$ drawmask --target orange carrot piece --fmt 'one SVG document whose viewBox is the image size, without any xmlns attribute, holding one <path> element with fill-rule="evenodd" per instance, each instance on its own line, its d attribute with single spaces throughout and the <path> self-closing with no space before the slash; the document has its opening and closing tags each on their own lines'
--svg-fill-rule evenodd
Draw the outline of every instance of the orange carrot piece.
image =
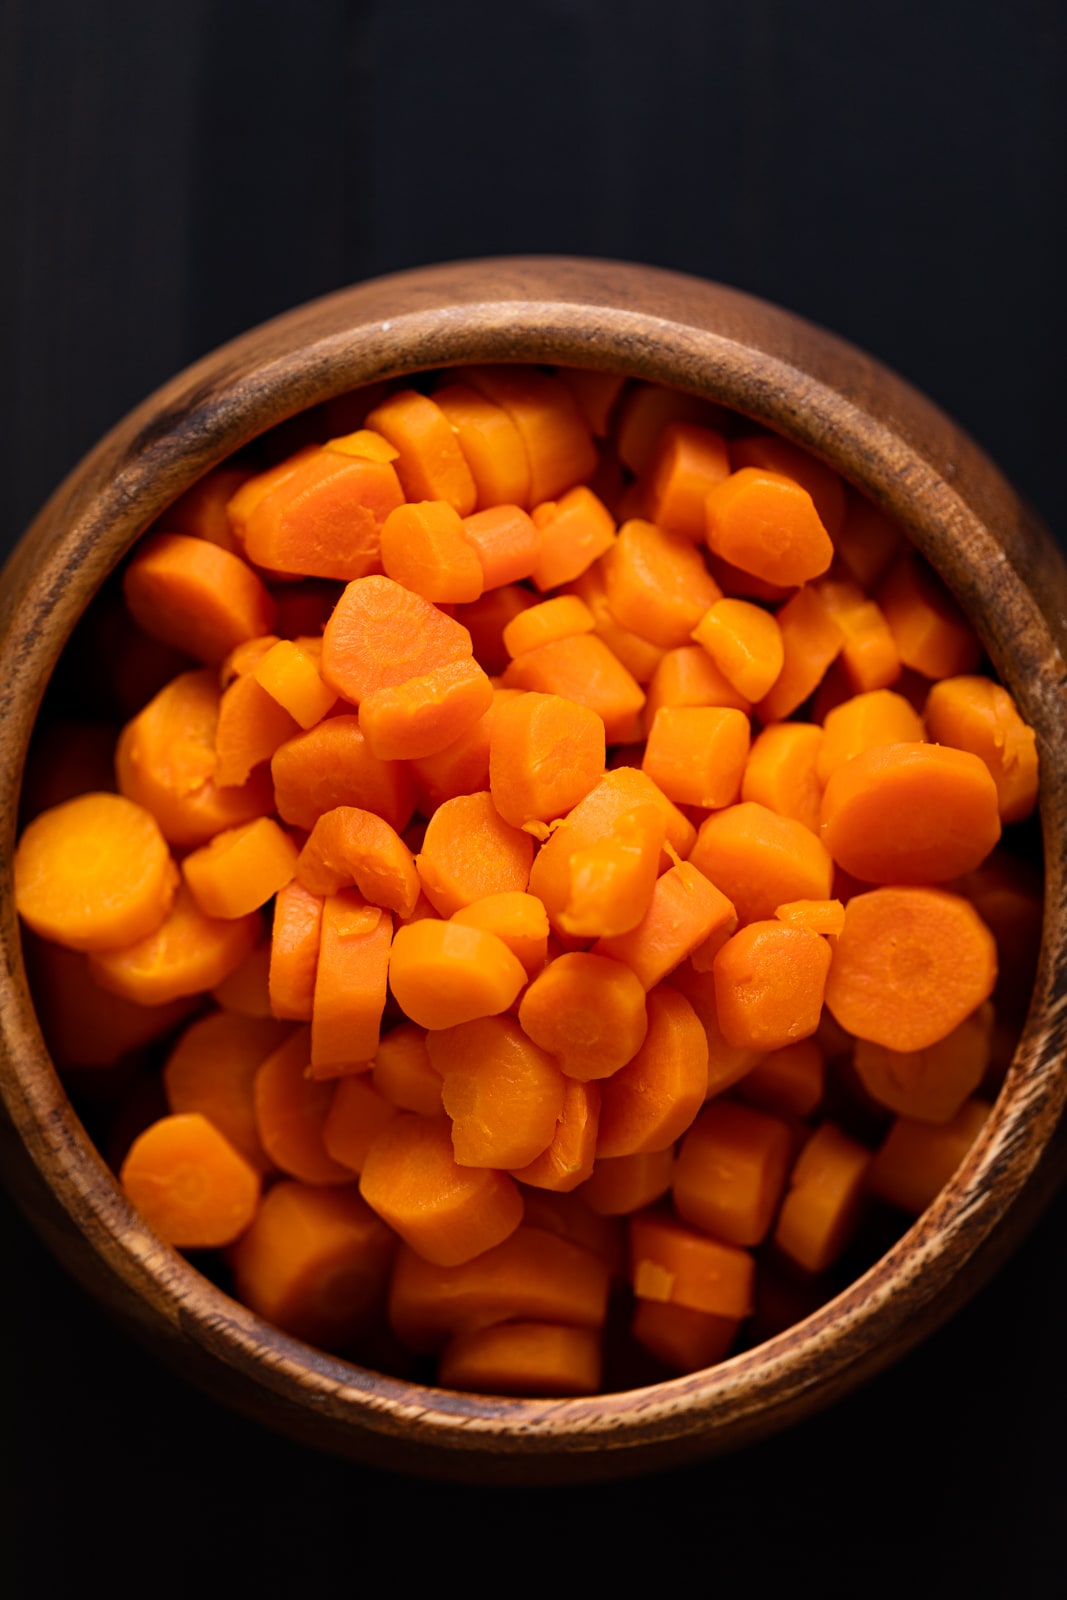
<svg viewBox="0 0 1067 1600">
<path fill-rule="evenodd" d="M 508 1010 L 527 981 L 525 969 L 503 941 L 488 931 L 452 922 L 426 918 L 397 928 L 390 955 L 389 984 L 400 1008 L 411 1020 L 428 1029 L 443 1029 Z"/>
<path fill-rule="evenodd" d="M 104 792 L 83 794 L 41 813 L 24 829 L 14 853 L 13 867 L 16 908 L 21 919 L 38 934 L 72 949 L 91 951 L 116 950 L 155 933 L 172 906 L 179 879 L 165 839 L 151 812 L 121 795 Z"/>
<path fill-rule="evenodd" d="M 340 805 L 354 805 L 380 816 L 398 832 L 404 831 L 414 810 L 415 792 L 411 775 L 401 763 L 381 760 L 372 754 L 355 714 L 327 718 L 305 733 L 298 733 L 278 749 L 270 762 L 276 808 L 282 820 L 309 833 L 320 816 Z"/>
<path fill-rule="evenodd" d="M 637 1153 L 611 1158 L 597 1157 L 592 1172 L 582 1188 L 582 1196 L 595 1213 L 604 1217 L 620 1217 L 630 1215 L 653 1204 L 669 1191 L 673 1174 L 675 1152 L 672 1144 L 659 1151 Z"/>
<path fill-rule="evenodd" d="M 505 686 L 562 697 L 595 711 L 604 723 L 606 740 L 609 744 L 624 741 L 633 734 L 646 697 L 639 684 L 596 634 L 588 633 L 557 640 L 525 652 L 509 664 L 501 679 Z"/>
<path fill-rule="evenodd" d="M 540 536 L 540 549 L 530 574 L 534 586 L 542 593 L 577 579 L 614 546 L 616 538 L 616 522 L 606 507 L 588 486 L 581 484 L 571 489 L 558 500 L 551 500 L 535 505 L 532 518 Z"/>
<path fill-rule="evenodd" d="M 1006 824 L 1022 821 L 1035 809 L 1038 792 L 1038 759 L 1035 733 L 1022 719 L 1008 691 L 988 677 L 965 675 L 945 679 L 932 685 L 923 710 L 928 737 L 934 741 L 972 753 L 986 764 L 996 786 L 1001 820 Z"/>
<path fill-rule="evenodd" d="M 656 885 L 665 837 L 664 817 L 653 805 L 641 805 L 613 820 L 607 832 L 589 846 L 572 851 L 567 862 L 568 877 L 564 901 L 555 918 L 557 929 L 564 934 L 577 937 L 606 938 L 627 934 L 637 927 L 648 912 Z"/>
<path fill-rule="evenodd" d="M 252 1018 L 220 1010 L 197 1019 L 184 1030 L 168 1056 L 163 1069 L 163 1083 L 170 1112 L 176 1114 L 196 1112 L 210 1120 L 242 1156 L 261 1175 L 270 1171 L 271 1163 L 262 1146 L 256 1126 L 253 1099 L 253 1078 L 265 1059 L 284 1042 L 289 1026 L 270 1018 Z"/>
<path fill-rule="evenodd" d="M 595 619 L 586 604 L 573 594 L 563 594 L 538 603 L 520 612 L 503 630 L 503 642 L 510 658 L 515 658 L 526 650 L 580 633 L 594 632 Z"/>
<path fill-rule="evenodd" d="M 642 492 L 646 516 L 658 527 L 696 543 L 703 540 L 705 531 L 705 500 L 710 489 L 729 475 L 730 463 L 726 441 L 720 432 L 690 422 L 676 421 L 665 426 L 657 441 Z"/>
<path fill-rule="evenodd" d="M 529 472 L 528 503 L 534 506 L 556 497 L 591 477 L 597 465 L 597 453 L 591 434 L 568 388 L 559 380 L 531 367 L 509 366 L 482 366 L 462 369 L 455 375 L 506 411 L 520 434 L 526 454 Z"/>
<path fill-rule="evenodd" d="M 861 1221 L 871 1152 L 848 1136 L 834 1124 L 826 1121 L 810 1137 L 793 1168 L 774 1232 L 774 1242 L 778 1249 L 805 1270 L 814 1273 L 825 1271 L 838 1260 L 851 1241 Z"/>
<path fill-rule="evenodd" d="M 521 962 L 528 975 L 533 976 L 541 970 L 547 958 L 549 923 L 543 904 L 535 896 L 523 891 L 507 891 L 485 896 L 459 908 L 450 919 L 465 926 L 483 929 L 496 935 Z"/>
<path fill-rule="evenodd" d="M 708 653 L 714 663 L 738 692 L 750 703 L 759 700 L 770 691 L 784 665 L 784 646 L 780 626 L 772 614 L 747 600 L 724 597 L 714 602 L 704 614 L 692 632 L 692 636 Z"/>
<path fill-rule="evenodd" d="M 901 1051 L 922 1051 L 946 1036 L 990 996 L 996 979 L 996 946 L 992 935 L 968 900 L 943 890 L 907 886 L 882 888 L 851 897 L 846 907 L 845 925 L 835 945 L 824 999 L 836 1021 L 849 1033 Z"/>
<path fill-rule="evenodd" d="M 320 940 L 323 897 L 310 893 L 295 879 L 280 890 L 275 901 L 268 984 L 272 1011 L 275 1017 L 306 1021 L 311 1019 Z"/>
<path fill-rule="evenodd" d="M 399 1111 L 376 1136 L 365 1156 L 358 1186 L 364 1199 L 424 1261 L 438 1267 L 457 1267 L 502 1243 L 520 1225 L 524 1208 L 519 1187 L 507 1174 L 492 1167 L 460 1166 L 455 1159 L 448 1120 Z"/>
<path fill-rule="evenodd" d="M 719 1316 L 740 1319 L 751 1314 L 756 1261 L 748 1250 L 712 1238 L 683 1225 L 668 1216 L 649 1211 L 630 1218 L 630 1276 L 636 1298 L 670 1303 Z"/>
<path fill-rule="evenodd" d="M 927 563 L 916 552 L 907 552 L 896 560 L 880 584 L 874 596 L 885 617 L 904 665 L 934 679 L 973 673 L 981 658 L 981 645 L 953 597 Z"/>
<path fill-rule="evenodd" d="M 494 504 L 462 520 L 465 537 L 477 556 L 485 590 L 511 584 L 531 576 L 539 560 L 542 547 L 542 532 L 525 510 L 514 504 Z"/>
<path fill-rule="evenodd" d="M 812 1036 L 768 1053 L 746 1073 L 737 1086 L 737 1094 L 746 1103 L 781 1117 L 809 1117 L 818 1109 L 825 1092 L 825 1057 L 818 1039 Z"/>
<path fill-rule="evenodd" d="M 541 1153 L 525 1166 L 511 1169 L 511 1175 L 525 1185 L 557 1193 L 570 1193 L 589 1178 L 593 1169 L 601 1098 L 598 1084 L 566 1078 L 563 1105 L 551 1142 Z"/>
<path fill-rule="evenodd" d="M 691 959 L 677 968 L 671 975 L 670 985 L 685 997 L 693 1008 L 704 1030 L 708 1054 L 708 1084 L 706 1098 L 711 1098 L 742 1080 L 764 1057 L 764 1051 L 731 1045 L 724 1037 L 718 1020 L 713 969 L 702 971 L 696 970 Z"/>
<path fill-rule="evenodd" d="M 739 798 L 741 782 L 750 747 L 750 724 L 743 712 L 731 707 L 699 707 L 659 706 L 651 723 L 641 767 L 674 803 L 714 809 L 732 805 Z"/>
<path fill-rule="evenodd" d="M 251 674 L 255 667 L 278 640 L 278 636 L 272 633 L 243 640 L 236 645 L 223 659 L 218 668 L 218 681 L 220 689 L 225 689 L 237 678 Z"/>
<path fill-rule="evenodd" d="M 226 512 L 235 541 L 240 549 L 244 550 L 248 518 L 254 509 L 264 501 L 269 494 L 286 482 L 296 477 L 307 459 L 319 455 L 319 447 L 313 443 L 306 443 L 263 471 L 245 479 L 235 490 L 226 505 Z"/>
<path fill-rule="evenodd" d="M 240 640 L 271 632 L 274 619 L 273 601 L 261 580 L 241 558 L 212 543 L 182 534 L 155 534 L 137 548 L 123 578 L 123 593 L 131 616 L 148 633 L 206 663 L 219 662 Z"/>
<path fill-rule="evenodd" d="M 527 607 L 535 603 L 535 597 L 531 591 L 510 580 L 494 590 L 488 588 L 479 600 L 454 607 L 454 620 L 466 628 L 471 637 L 474 656 L 488 673 L 502 674 L 511 659 L 503 643 L 503 629 L 509 621 Z"/>
<path fill-rule="evenodd" d="M 512 1018 L 494 1014 L 429 1034 L 427 1041 L 430 1060 L 443 1079 L 442 1102 L 452 1122 L 452 1143 L 456 1161 L 462 1166 L 514 1169 L 526 1166 L 549 1147 L 563 1111 L 566 1083 L 558 1063 L 534 1042 Z"/>
<path fill-rule="evenodd" d="M 947 1035 L 923 1050 L 905 1052 L 863 1039 L 857 1039 L 853 1059 L 854 1068 L 867 1093 L 880 1104 L 899 1115 L 921 1122 L 940 1123 L 951 1121 L 965 1101 L 980 1087 L 990 1064 L 995 1016 L 992 1004 L 988 1000 Z"/>
<path fill-rule="evenodd" d="M 335 807 L 318 818 L 296 861 L 295 875 L 309 892 L 317 896 L 330 896 L 345 888 L 355 887 L 366 902 L 409 918 L 419 897 L 420 883 L 413 856 L 396 831 L 376 813 L 352 806 Z"/>
<path fill-rule="evenodd" d="M 703 1108 L 678 1145 L 672 1181 L 673 1206 L 682 1221 L 725 1242 L 750 1247 L 761 1243 L 771 1228 L 792 1162 L 794 1140 L 790 1127 L 781 1119 L 744 1105 L 718 1099 Z"/>
<path fill-rule="evenodd" d="M 770 1052 L 814 1033 L 818 1027 L 832 952 L 828 941 L 805 927 L 777 921 L 751 921 L 725 943 L 716 955 L 713 968 L 718 1021 L 726 1040 L 737 1047 Z"/>
<path fill-rule="evenodd" d="M 601 558 L 570 584 L 567 591 L 583 601 L 593 615 L 596 634 L 639 684 L 648 684 L 664 654 L 663 650 L 637 633 L 622 626 L 614 617 L 609 607 L 604 576 L 604 562 Z"/>
<path fill-rule="evenodd" d="M 648 1027 L 646 996 L 639 979 L 621 962 L 591 953 L 577 952 L 560 954 L 529 984 L 519 1004 L 518 1020 L 526 1035 L 557 1059 L 567 1076 L 583 1081 L 608 1077 L 633 1059 L 645 1039 Z"/>
<path fill-rule="evenodd" d="M 705 1031 L 691 1004 L 679 993 L 661 984 L 647 996 L 648 1030 L 642 1047 L 628 1064 L 603 1082 L 597 1158 L 656 1151 L 671 1145 L 692 1123 L 706 1097 L 708 1052 Z"/>
<path fill-rule="evenodd" d="M 668 533 L 642 518 L 624 522 L 603 566 L 608 606 L 618 622 L 666 650 L 686 644 L 706 611 L 721 597 L 721 591 L 710 575 L 701 554 L 687 538 Z"/>
<path fill-rule="evenodd" d="M 279 639 L 253 668 L 253 676 L 261 688 L 305 731 L 321 720 L 335 703 L 336 695 L 322 680 L 317 659 L 295 640 Z"/>
<path fill-rule="evenodd" d="M 639 479 L 648 474 L 665 429 L 673 423 L 684 422 L 721 432 L 727 414 L 719 407 L 699 396 L 651 383 L 638 382 L 630 385 L 621 396 L 616 410 L 615 443 L 618 456 L 623 465 Z"/>
<path fill-rule="evenodd" d="M 953 1175 L 977 1138 L 990 1112 L 990 1104 L 978 1097 L 966 1101 L 949 1121 L 937 1124 L 898 1117 L 893 1123 L 872 1160 L 867 1172 L 867 1186 L 871 1194 L 917 1217 L 923 1212 Z"/>
<path fill-rule="evenodd" d="M 230 1244 L 251 1224 L 260 1200 L 260 1175 L 207 1118 L 196 1112 L 167 1116 L 154 1123 L 135 1139 L 120 1168 L 120 1183 L 146 1223 L 168 1243 L 179 1249 L 214 1248 Z"/>
<path fill-rule="evenodd" d="M 844 924 L 844 904 L 838 899 L 827 899 L 819 900 L 805 899 L 785 903 L 775 908 L 775 919 L 790 925 L 807 929 L 818 934 L 836 936 L 841 932 Z"/>
<path fill-rule="evenodd" d="M 342 888 L 324 899 L 311 1022 L 310 1075 L 317 1078 L 336 1077 L 370 1064 L 377 1052 L 386 997 L 393 918 L 376 906 L 368 906 L 356 891 Z"/>
<path fill-rule="evenodd" d="M 360 1197 L 355 1186 L 319 1187 L 288 1179 L 274 1185 L 264 1198 L 255 1220 L 229 1252 L 237 1295 L 251 1310 L 290 1335 L 327 1350 L 343 1351 L 380 1321 L 385 1308 L 389 1274 L 396 1248 L 396 1238 Z"/>
<path fill-rule="evenodd" d="M 372 1066 L 371 1079 L 376 1089 L 398 1109 L 411 1111 L 428 1116 L 441 1115 L 441 1077 L 432 1064 L 427 1047 L 425 1030 L 410 1022 L 402 1022 L 382 1037 Z"/>
<path fill-rule="evenodd" d="M 556 374 L 572 393 L 582 415 L 593 434 L 600 439 L 608 438 L 612 413 L 623 389 L 626 380 L 622 374 L 567 367 L 559 367 Z"/>
<path fill-rule="evenodd" d="M 923 722 L 908 700 L 891 690 L 881 689 L 854 695 L 827 712 L 824 721 L 824 738 L 818 758 L 818 773 L 824 785 L 835 770 L 856 755 L 879 746 L 923 742 Z"/>
<path fill-rule="evenodd" d="M 350 1074 L 338 1078 L 329 1110 L 324 1120 L 322 1132 L 324 1146 L 331 1157 L 358 1175 L 361 1171 L 371 1144 L 384 1127 L 398 1114 L 398 1109 L 376 1086 L 367 1074 Z"/>
<path fill-rule="evenodd" d="M 398 452 L 394 467 L 408 501 L 445 501 L 462 517 L 473 513 L 477 500 L 477 489 L 468 463 L 450 421 L 434 400 L 410 388 L 388 395 L 366 418 L 367 426 L 383 435 Z"/>
<path fill-rule="evenodd" d="M 471 657 L 446 664 L 397 685 L 382 687 L 366 695 L 360 704 L 360 724 L 373 754 L 380 760 L 411 760 L 440 754 L 478 722 L 493 702 L 493 688 L 488 676 Z"/>
<path fill-rule="evenodd" d="M 433 399 L 448 421 L 474 481 L 480 510 L 507 505 L 525 507 L 529 502 L 529 468 L 522 438 L 508 413 L 469 385 L 454 382 L 434 391 Z"/>
<path fill-rule="evenodd" d="M 732 439 L 729 445 L 730 462 L 733 469 L 752 468 L 790 478 L 801 485 L 810 496 L 823 526 L 832 540 L 836 540 L 845 520 L 846 508 L 846 488 L 838 474 L 802 447 L 775 434 L 759 433 Z"/>
<path fill-rule="evenodd" d="M 718 930 L 736 925 L 737 914 L 731 901 L 690 862 L 680 861 L 657 879 L 648 909 L 639 923 L 629 932 L 597 941 L 593 952 L 628 965 L 646 990 L 650 990 Z"/>
<path fill-rule="evenodd" d="M 269 991 L 269 975 L 271 944 L 269 940 L 263 940 L 254 948 L 240 965 L 212 989 L 212 999 L 225 1010 L 245 1018 L 262 1019 L 273 1017 Z"/>
<path fill-rule="evenodd" d="M 809 493 L 798 482 L 781 474 L 746 465 L 709 490 L 705 504 L 707 544 L 713 553 L 732 565 L 770 583 L 783 586 L 803 585 L 828 570 L 834 549 Z"/>
<path fill-rule="evenodd" d="M 182 864 L 183 876 L 200 910 L 209 917 L 231 919 L 244 917 L 267 903 L 294 875 L 298 852 L 294 841 L 272 818 L 263 817 L 217 834 L 209 843 L 186 856 Z"/>
<path fill-rule="evenodd" d="M 256 766 L 271 759 L 278 748 L 299 731 L 299 723 L 259 683 L 250 671 L 236 677 L 224 688 L 219 703 L 215 740 L 216 760 L 214 780 L 219 787 L 243 786 Z"/>
<path fill-rule="evenodd" d="M 784 657 L 782 669 L 770 690 L 756 706 L 757 715 L 764 724 L 778 721 L 792 714 L 816 689 L 841 650 L 846 636 L 826 606 L 816 586 L 808 585 L 798 590 L 782 607 L 776 616 L 782 636 Z"/>
<path fill-rule="evenodd" d="M 295 1029 L 275 1052 L 262 1063 L 253 1081 L 253 1099 L 257 1131 L 264 1150 L 281 1172 L 310 1184 L 351 1184 L 353 1171 L 331 1157 L 323 1144 L 323 1126 L 333 1098 L 334 1084 L 308 1076 L 311 1054 L 311 1029 L 303 1025 Z"/>
<path fill-rule="evenodd" d="M 441 1387 L 477 1393 L 538 1397 L 573 1397 L 597 1394 L 601 1383 L 602 1359 L 600 1334 L 594 1329 L 537 1322 L 510 1321 L 456 1335 L 443 1350 L 438 1360 L 437 1381 Z"/>
<path fill-rule="evenodd" d="M 349 433 L 328 439 L 323 447 L 327 451 L 378 462 L 392 462 L 398 460 L 399 452 L 384 436 L 367 427 L 361 427 Z"/>
<path fill-rule="evenodd" d="M 682 645 L 663 654 L 649 681 L 644 716 L 646 734 L 661 706 L 734 708 L 748 714 L 751 708 L 749 703 L 733 686 L 700 645 Z"/>
<path fill-rule="evenodd" d="M 461 907 L 490 894 L 527 890 L 535 843 L 529 834 L 505 821 L 496 808 L 490 792 L 483 791 L 453 799 L 438 807 L 428 825 L 416 866 L 424 891 L 441 917 L 449 917 Z"/>
<path fill-rule="evenodd" d="M 905 542 L 902 530 L 882 509 L 856 490 L 849 488 L 846 492 L 846 511 L 844 523 L 834 535 L 835 552 L 851 575 L 865 592 L 871 592 L 885 574 Z"/>
<path fill-rule="evenodd" d="M 497 706 L 492 725 L 490 743 L 489 786 L 494 805 L 505 821 L 520 829 L 531 820 L 549 822 L 567 813 L 588 793 L 603 774 L 606 753 L 604 723 L 594 710 L 558 696 L 530 692 L 518 695 Z"/>
<path fill-rule="evenodd" d="M 116 774 L 120 791 L 152 813 L 169 843 L 183 848 L 204 844 L 222 829 L 268 814 L 272 809 L 271 783 L 264 772 L 254 773 L 242 787 L 221 787 L 214 779 L 217 763 L 215 744 L 220 698 L 213 672 L 205 669 L 179 674 L 122 729 L 116 749 Z"/>
<path fill-rule="evenodd" d="M 862 751 L 831 774 L 822 801 L 822 839 L 837 864 L 864 883 L 941 883 L 976 868 L 998 842 L 1001 831 L 997 790 L 987 766 L 976 755 L 946 746 L 904 741 Z"/>
<path fill-rule="evenodd" d="M 819 758 L 824 740 L 824 730 L 813 724 L 794 722 L 775 722 L 763 728 L 752 743 L 741 782 L 741 801 L 758 803 L 767 809 L 802 823 L 813 833 L 819 833 L 823 782 L 819 774 Z"/>
<path fill-rule="evenodd" d="M 833 860 L 821 840 L 802 824 L 753 801 L 746 801 L 711 814 L 702 824 L 689 861 L 732 901 L 742 924 L 772 917 L 777 906 L 795 899 L 830 899 L 832 890 Z"/>
<path fill-rule="evenodd" d="M 383 525 L 381 535 L 382 567 L 387 576 L 432 602 L 468 602 L 478 599 L 484 588 L 483 569 L 476 550 L 467 539 L 464 522 L 454 507 L 445 500 L 428 499 L 404 504 L 391 512 Z"/>
<path fill-rule="evenodd" d="M 375 690 L 394 687 L 446 665 L 471 658 L 471 641 L 468 631 L 427 600 L 385 576 L 371 575 L 347 584 L 324 631 L 320 672 L 326 682 L 341 696 L 356 705 Z"/>
<path fill-rule="evenodd" d="M 238 918 L 222 920 L 204 915 L 184 885 L 180 885 L 164 922 L 152 933 L 118 950 L 93 952 L 89 959 L 95 980 L 111 991 L 143 1005 L 161 1005 L 180 997 L 212 990 L 245 959 L 261 938 L 262 922 L 256 911 Z"/>
<path fill-rule="evenodd" d="M 253 506 L 241 505 L 241 496 L 252 488 L 250 483 L 231 501 L 230 512 L 249 559 L 264 568 L 313 577 L 350 581 L 379 570 L 381 530 L 387 515 L 405 500 L 394 464 L 322 449 L 303 455 L 288 474 L 278 476 Z"/>
<path fill-rule="evenodd" d="M 644 1298 L 636 1301 L 630 1326 L 631 1338 L 664 1365 L 677 1373 L 690 1373 L 715 1365 L 727 1357 L 737 1337 L 741 1319 L 714 1315 L 677 1304 Z"/>
<path fill-rule="evenodd" d="M 182 495 L 161 515 L 158 525 L 161 531 L 174 532 L 205 539 L 235 554 L 241 554 L 241 547 L 234 536 L 226 506 L 237 491 L 252 475 L 248 467 L 222 465 L 211 470 Z"/>
<path fill-rule="evenodd" d="M 897 646 L 885 617 L 878 605 L 852 580 L 829 576 L 818 582 L 819 593 L 830 614 L 841 628 L 844 638 L 839 663 L 853 692 L 863 692 L 889 687 L 901 676 L 902 668 Z"/>
</svg>

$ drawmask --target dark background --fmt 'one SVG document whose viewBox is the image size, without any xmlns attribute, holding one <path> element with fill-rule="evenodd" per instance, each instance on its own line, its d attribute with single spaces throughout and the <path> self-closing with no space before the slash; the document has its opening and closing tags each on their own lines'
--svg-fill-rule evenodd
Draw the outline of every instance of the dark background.
<svg viewBox="0 0 1067 1600">
<path fill-rule="evenodd" d="M 1052 0 L 900 0 L 892 7 L 837 0 L 538 0 L 525 4 L 404 0 L 184 0 L 184 4 L 8 0 L 0 8 L 0 329 L 8 405 L 0 437 L 0 528 L 5 550 L 66 471 L 108 426 L 164 379 L 221 341 L 302 300 L 390 269 L 482 254 L 562 251 L 652 262 L 724 281 L 776 301 L 854 340 L 927 391 L 983 444 L 1062 538 L 1067 12 Z M 618 1486 L 525 1493 L 404 1482 L 317 1456 L 257 1430 L 190 1392 L 125 1341 L 57 1270 L 6 1201 L 0 1202 L 0 1594 L 71 1593 L 89 1577 L 164 1594 L 239 1582 L 241 1593 L 367 1583 L 379 1552 L 406 1589 L 424 1581 L 576 1588 L 615 1581 L 747 1585 L 751 1593 L 1052 1595 L 1067 1592 L 1063 1263 L 1067 1256 L 1067 1203 L 1062 1197 L 998 1280 L 923 1349 L 825 1415 L 727 1461 Z"/>
</svg>

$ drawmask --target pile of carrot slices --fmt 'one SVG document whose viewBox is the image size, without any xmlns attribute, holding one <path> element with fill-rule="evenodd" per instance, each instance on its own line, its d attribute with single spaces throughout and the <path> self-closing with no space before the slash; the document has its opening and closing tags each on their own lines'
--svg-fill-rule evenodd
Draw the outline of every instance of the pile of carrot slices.
<svg viewBox="0 0 1067 1600">
<path fill-rule="evenodd" d="M 211 1252 L 237 1297 L 287 1333 L 379 1368 L 461 1389 L 522 1395 L 576 1396 L 706 1367 L 782 1328 L 829 1296 L 933 1199 L 978 1134 L 1011 1054 L 1033 988 L 1042 882 L 1027 857 L 1037 796 L 1037 744 L 953 598 L 888 517 L 802 449 L 694 396 L 602 373 L 485 365 L 379 386 L 310 411 L 200 480 L 146 535 L 72 641 L 29 757 L 14 878 L 35 1002 L 51 1053 L 145 1221 L 180 1251 Z"/>
</svg>

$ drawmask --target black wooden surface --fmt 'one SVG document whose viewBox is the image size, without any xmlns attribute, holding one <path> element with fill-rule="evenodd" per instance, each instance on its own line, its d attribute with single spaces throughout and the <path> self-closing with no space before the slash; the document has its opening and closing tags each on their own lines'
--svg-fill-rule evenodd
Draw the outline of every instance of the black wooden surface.
<svg viewBox="0 0 1067 1600">
<path fill-rule="evenodd" d="M 1065 109 L 1067 17 L 1055 0 L 903 0 L 894 7 L 814 0 L 540 0 L 524 4 L 398 0 L 185 0 L 181 6 L 116 0 L 6 0 L 0 10 L 0 324 L 7 404 L 0 434 L 0 533 L 5 551 L 53 486 L 103 430 L 158 383 L 221 340 L 308 297 L 389 269 L 481 254 L 550 250 L 648 261 L 720 279 L 782 303 L 858 342 L 926 390 L 977 437 L 1063 538 Z M 822 1417 L 739 1456 L 662 1478 L 578 1491 L 483 1491 L 401 1482 L 317 1456 L 253 1428 L 192 1394 L 117 1335 L 54 1266 L 6 1201 L 0 1202 L 0 1595 L 70 1594 L 91 1579 L 167 1594 L 239 1581 L 242 1594 L 365 1582 L 379 1551 L 408 1586 L 454 1573 L 462 1584 L 598 1584 L 747 1582 L 751 1593 L 1053 1595 L 1067 1591 L 1063 1267 L 1067 1252 L 1067 1200 L 1061 1198 L 997 1282 L 917 1354 Z"/>
</svg>

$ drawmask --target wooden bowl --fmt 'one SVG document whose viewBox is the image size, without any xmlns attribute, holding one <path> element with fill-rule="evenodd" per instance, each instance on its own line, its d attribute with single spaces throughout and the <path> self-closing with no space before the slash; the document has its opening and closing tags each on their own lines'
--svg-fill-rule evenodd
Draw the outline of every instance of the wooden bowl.
<svg viewBox="0 0 1067 1600">
<path fill-rule="evenodd" d="M 0 805 L 3 832 L 0 1163 L 7 1183 L 33 1226 L 75 1277 L 127 1327 L 202 1388 L 242 1412 L 307 1443 L 385 1467 L 476 1482 L 600 1480 L 679 1464 L 754 1441 L 815 1411 L 902 1355 L 964 1303 L 1020 1240 L 1052 1192 L 1064 1163 L 1066 911 L 1064 876 L 1067 787 L 1067 571 L 1052 542 L 990 462 L 941 412 L 885 368 L 837 338 L 741 293 L 669 272 L 607 262 L 540 258 L 448 265 L 368 282 L 296 310 L 244 336 L 182 373 L 132 413 L 71 473 L 25 536 L 4 574 L 0 620 L 0 682 L 5 720 Z M 1038 734 L 1042 771 L 1041 815 L 1047 866 L 1046 922 L 1038 980 L 1027 1025 L 992 1116 L 952 1183 L 877 1264 L 804 1322 L 714 1368 L 642 1389 L 565 1402 L 475 1398 L 383 1377 L 322 1354 L 279 1333 L 225 1295 L 140 1223 L 74 1113 L 45 1050 L 27 987 L 9 874 L 24 756 L 42 692 L 73 627 L 102 582 L 146 526 L 204 471 L 283 418 L 364 383 L 420 370 L 488 360 L 557 362 L 630 374 L 703 394 L 792 438 L 828 462 L 899 521 L 965 606 L 999 675 Z"/>
</svg>

